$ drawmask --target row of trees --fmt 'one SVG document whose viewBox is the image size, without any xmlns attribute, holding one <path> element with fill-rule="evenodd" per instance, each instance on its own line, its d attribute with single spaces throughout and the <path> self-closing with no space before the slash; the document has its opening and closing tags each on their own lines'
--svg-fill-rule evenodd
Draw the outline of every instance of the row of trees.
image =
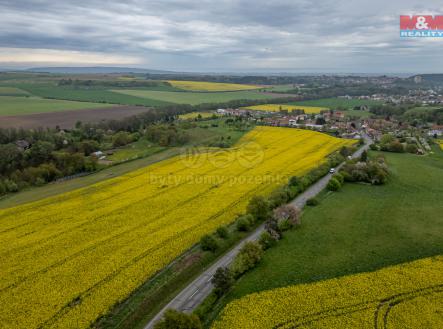
<svg viewBox="0 0 443 329">
<path fill-rule="evenodd" d="M 73 175 L 80 172 L 88 172 L 96 170 L 97 166 L 97 162 L 95 158 L 91 157 L 85 157 L 83 153 L 71 152 L 67 150 L 62 150 L 56 151 L 53 143 L 42 141 L 37 141 L 28 150 L 23 150 L 12 144 L 8 144 L 0 145 L 0 172 L 2 173 L 0 177 L 0 194 L 15 192 L 30 185 L 40 186 L 46 183 L 62 177 Z"/>
<path fill-rule="evenodd" d="M 262 233 L 258 242 L 246 242 L 242 247 L 231 265 L 227 267 L 221 267 L 217 269 L 211 281 L 214 286 L 214 294 L 219 298 L 228 291 L 239 277 L 259 264 L 263 256 L 265 250 L 275 245 L 282 236 L 283 232 L 293 227 L 300 225 L 300 210 L 295 207 L 287 205 L 281 206 L 272 211 L 270 202 L 265 198 L 258 196 L 252 198 L 247 208 L 247 214 L 239 217 L 236 223 L 236 228 L 241 232 L 245 228 L 238 224 L 245 220 L 250 221 L 248 227 L 266 219 L 265 226 L 265 231 Z M 162 329 L 181 328 L 196 329 L 203 328 L 200 319 L 196 314 L 189 315 L 173 310 L 168 310 L 161 321 L 155 324 L 155 329 Z M 215 235 L 207 235 L 203 237 L 200 244 L 203 250 L 215 251 L 218 247 L 215 236 L 225 239 L 229 237 L 229 229 L 226 227 L 222 227 L 216 230 Z"/>
</svg>

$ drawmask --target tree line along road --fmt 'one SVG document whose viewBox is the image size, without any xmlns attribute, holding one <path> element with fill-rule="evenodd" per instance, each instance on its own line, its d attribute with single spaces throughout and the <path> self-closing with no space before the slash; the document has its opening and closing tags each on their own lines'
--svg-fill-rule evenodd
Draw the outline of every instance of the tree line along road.
<svg viewBox="0 0 443 329">
<path fill-rule="evenodd" d="M 156 316 L 151 319 L 144 329 L 152 329 L 155 323 L 161 320 L 166 310 L 173 309 L 187 313 L 190 313 L 198 307 L 211 292 L 213 288 L 211 280 L 216 271 L 220 267 L 226 267 L 233 261 L 245 243 L 258 240 L 261 234 L 264 230 L 264 224 L 262 224 L 246 238 L 241 241 L 232 249 L 227 253 L 220 257 L 216 262 L 203 272 L 192 282 L 186 287 L 163 308 Z M 309 187 L 308 189 L 298 196 L 289 204 L 297 207 L 301 209 L 305 206 L 307 200 L 315 196 L 323 190 L 327 185 L 332 176 L 331 174 L 328 174 Z M 364 134 L 365 144 L 356 151 L 351 158 L 359 158 L 363 152 L 367 151 L 372 141 L 367 135 Z M 340 169 L 344 163 L 342 163 L 336 169 Z"/>
</svg>

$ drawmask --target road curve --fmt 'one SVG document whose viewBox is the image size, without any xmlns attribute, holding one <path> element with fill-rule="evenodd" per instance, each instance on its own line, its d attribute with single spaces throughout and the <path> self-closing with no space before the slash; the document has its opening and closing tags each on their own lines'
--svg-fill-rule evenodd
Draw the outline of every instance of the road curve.
<svg viewBox="0 0 443 329">
<path fill-rule="evenodd" d="M 247 237 L 242 240 L 232 249 L 220 258 L 212 265 L 202 273 L 191 283 L 186 287 L 163 308 L 143 329 L 152 329 L 155 323 L 160 320 L 167 309 L 173 309 L 184 312 L 189 313 L 196 309 L 211 292 L 213 288 L 211 280 L 218 267 L 227 267 L 233 260 L 245 243 L 251 241 L 256 241 L 264 230 L 264 223 Z M 309 198 L 313 197 L 323 190 L 333 175 L 328 174 L 309 187 L 309 188 L 288 204 L 303 208 Z M 369 145 L 372 141 L 365 135 L 366 144 L 360 148 L 353 154 L 353 158 L 359 157 L 363 152 L 369 148 Z M 343 164 L 337 167 L 338 170 Z"/>
</svg>

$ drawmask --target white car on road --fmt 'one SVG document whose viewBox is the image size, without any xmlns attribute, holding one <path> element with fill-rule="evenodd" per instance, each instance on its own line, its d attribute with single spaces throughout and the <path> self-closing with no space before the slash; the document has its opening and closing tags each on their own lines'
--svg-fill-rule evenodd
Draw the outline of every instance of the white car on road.
<svg viewBox="0 0 443 329">
<path fill-rule="evenodd" d="M 336 168 L 331 168 L 329 171 L 330 174 L 334 174 L 336 170 L 334 169 Z"/>
</svg>

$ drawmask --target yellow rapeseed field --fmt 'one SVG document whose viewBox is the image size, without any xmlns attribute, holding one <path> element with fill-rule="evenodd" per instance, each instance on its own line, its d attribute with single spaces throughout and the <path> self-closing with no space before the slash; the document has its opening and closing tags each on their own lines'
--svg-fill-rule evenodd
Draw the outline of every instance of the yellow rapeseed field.
<svg viewBox="0 0 443 329">
<path fill-rule="evenodd" d="M 443 327 L 443 318 L 441 312 L 443 308 L 443 256 L 439 256 L 385 268 L 374 272 L 352 275 L 316 283 L 293 286 L 252 294 L 231 302 L 223 311 L 219 320 L 214 323 L 211 329 L 241 329 L 292 328 L 383 329 L 388 327 L 393 329 L 416 328 L 438 329 Z"/>
<path fill-rule="evenodd" d="M 274 112 L 284 110 L 288 110 L 286 111 L 291 112 L 295 110 L 302 110 L 307 114 L 312 114 L 319 113 L 322 111 L 328 110 L 328 108 L 321 107 L 305 106 L 294 105 L 282 104 L 261 104 L 263 105 L 258 105 L 245 107 L 245 109 L 255 110 L 266 111 L 270 111 Z"/>
<path fill-rule="evenodd" d="M 244 136 L 233 149 L 195 150 L 136 171 L 71 192 L 12 208 L 0 210 L 0 328 L 85 328 L 116 303 L 122 300 L 144 282 L 197 242 L 205 234 L 233 221 L 237 214 L 244 212 L 248 200 L 255 194 L 266 194 L 293 175 L 301 175 L 322 162 L 328 154 L 351 142 L 311 131 L 285 128 L 258 127 Z"/>
<path fill-rule="evenodd" d="M 189 91 L 206 91 L 210 92 L 223 91 L 252 90 L 261 88 L 260 86 L 254 85 L 250 85 L 227 83 L 201 82 L 199 81 L 182 81 L 170 80 L 166 82 L 168 82 L 174 87 Z"/>
</svg>

